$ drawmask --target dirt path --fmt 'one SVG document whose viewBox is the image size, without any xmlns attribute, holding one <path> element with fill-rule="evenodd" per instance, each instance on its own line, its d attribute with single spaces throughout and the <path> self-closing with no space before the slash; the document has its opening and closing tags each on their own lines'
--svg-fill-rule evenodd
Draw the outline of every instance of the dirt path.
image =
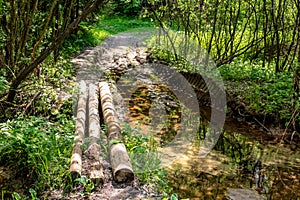
<svg viewBox="0 0 300 200">
<path fill-rule="evenodd" d="M 71 61 L 76 65 L 78 72 L 77 70 L 76 82 L 85 81 L 87 85 L 92 84 L 97 84 L 99 80 L 105 78 L 111 71 L 111 69 L 117 64 L 119 68 L 123 63 L 115 63 L 120 61 L 120 57 L 124 56 L 132 51 L 136 52 L 136 49 L 143 49 L 145 46 L 144 40 L 154 32 L 148 31 L 139 32 L 128 32 L 109 37 L 102 45 L 86 50 Z M 112 173 L 107 151 L 107 140 L 104 138 L 101 145 L 101 159 L 104 169 L 104 182 L 101 184 L 94 184 L 94 188 L 91 192 L 87 192 L 86 188 L 84 188 L 83 184 L 76 184 L 75 188 L 71 191 L 67 197 L 62 197 L 61 192 L 53 193 L 51 199 L 97 199 L 146 199 L 158 198 L 160 195 L 154 192 L 154 188 L 149 186 L 140 184 L 136 177 L 132 182 L 119 184 L 115 182 L 112 177 Z M 86 158 L 85 152 L 83 152 L 82 175 L 88 177 L 90 165 Z M 123 120 L 122 115 L 121 106 L 118 106 L 118 102 L 116 102 L 116 110 L 119 110 L 118 114 L 120 115 L 121 121 Z M 84 142 L 88 143 L 88 138 L 86 138 Z M 117 96 L 115 101 L 118 101 Z"/>
<path fill-rule="evenodd" d="M 76 77 L 76 81 L 79 82 L 82 80 L 84 80 L 88 82 L 97 83 L 101 77 L 102 78 L 104 73 L 114 64 L 114 59 L 123 55 L 127 53 L 131 49 L 141 48 L 146 46 L 145 42 L 144 42 L 146 38 L 153 34 L 153 30 L 149 29 L 148 31 L 138 32 L 130 32 L 122 33 L 109 37 L 102 45 L 86 50 L 78 56 L 71 61 L 78 67 L 78 72 Z"/>
</svg>

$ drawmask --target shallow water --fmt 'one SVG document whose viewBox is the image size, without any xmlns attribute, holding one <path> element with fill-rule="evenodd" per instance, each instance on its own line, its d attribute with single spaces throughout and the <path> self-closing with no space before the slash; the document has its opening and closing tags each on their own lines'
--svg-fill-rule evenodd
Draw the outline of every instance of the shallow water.
<svg viewBox="0 0 300 200">
<path fill-rule="evenodd" d="M 199 132 L 193 140 L 192 145 L 186 146 L 185 152 L 172 163 L 166 166 L 169 181 L 174 193 L 178 194 L 179 198 L 200 199 L 225 199 L 228 193 L 235 194 L 241 198 L 243 195 L 248 196 L 244 200 L 256 197 L 263 199 L 300 199 L 300 156 L 299 149 L 295 149 L 291 150 L 291 145 L 281 144 L 267 133 L 262 131 L 257 128 L 227 117 L 223 131 L 211 152 L 204 158 L 199 158 L 199 149 L 203 140 L 208 133 L 208 122 L 204 119 L 209 118 L 209 113 L 202 109 L 205 112 L 200 121 Z M 153 105 L 149 99 L 149 92 L 143 93 L 143 90 L 150 89 L 141 87 L 138 95 L 133 95 L 133 99 L 129 107 L 131 117 L 130 118 L 131 123 L 139 122 L 143 131 L 148 132 L 151 119 L 149 116 L 149 111 Z M 166 128 L 162 129 L 154 135 L 158 141 L 162 146 L 174 138 L 174 134 L 180 126 L 180 119 L 181 109 L 173 105 L 174 112 L 165 112 L 166 118 L 172 119 Z M 253 197 L 248 195 L 253 193 Z"/>
<path fill-rule="evenodd" d="M 224 199 L 226 194 L 233 188 L 253 189 L 253 194 L 260 194 L 263 199 L 296 199 L 300 198 L 300 155 L 299 150 L 290 150 L 288 145 L 278 144 L 269 144 L 266 142 L 262 143 L 250 137 L 258 134 L 257 130 L 253 130 L 249 127 L 245 129 L 241 133 L 234 131 L 240 124 L 230 119 L 231 126 L 227 123 L 224 130 L 215 146 L 205 159 L 199 159 L 198 155 L 200 139 L 206 129 L 201 129 L 198 140 L 196 139 L 193 146 L 189 148 L 184 158 L 180 158 L 170 166 L 168 168 L 169 173 L 170 185 L 174 188 L 174 192 L 178 194 L 180 198 L 211 199 Z M 261 132 L 262 136 L 267 133 Z"/>
</svg>

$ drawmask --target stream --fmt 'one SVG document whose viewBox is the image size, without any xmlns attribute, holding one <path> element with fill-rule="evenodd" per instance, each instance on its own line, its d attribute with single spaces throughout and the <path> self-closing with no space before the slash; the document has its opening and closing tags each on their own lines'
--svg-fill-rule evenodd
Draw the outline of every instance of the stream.
<svg viewBox="0 0 300 200">
<path fill-rule="evenodd" d="M 171 164 L 165 167 L 168 172 L 168 178 L 174 193 L 178 194 L 179 198 L 198 199 L 241 199 L 245 200 L 250 199 L 300 199 L 300 158 L 299 149 L 291 149 L 291 145 L 273 141 L 267 133 L 257 128 L 245 123 L 227 117 L 222 133 L 212 151 L 204 158 L 199 158 L 199 149 L 203 140 L 208 133 L 208 119 L 209 108 L 205 108 L 200 108 L 203 114 L 200 119 L 198 132 L 194 138 L 191 145 L 187 147 L 183 155 L 179 157 Z M 139 86 L 129 103 L 130 119 L 131 124 L 139 124 L 145 135 L 150 128 L 151 123 L 151 108 L 155 103 L 152 98 L 159 96 L 162 99 L 166 99 L 166 90 L 160 85 L 152 86 L 148 84 Z M 168 106 L 165 105 L 165 111 L 161 113 L 167 116 L 165 120 L 166 124 L 158 130 L 153 135 L 162 146 L 166 143 L 170 142 L 176 133 L 180 124 L 181 111 L 179 106 L 172 105 L 173 112 L 168 112 Z M 159 116 L 152 116 L 154 119 Z"/>
<path fill-rule="evenodd" d="M 250 137 L 252 133 L 256 131 L 250 128 L 242 130 L 242 132 L 226 129 L 230 124 L 226 125 L 224 130 L 217 143 L 213 149 L 204 160 L 197 158 L 197 154 L 198 150 L 197 145 L 201 139 L 206 130 L 205 122 L 199 134 L 199 139 L 195 141 L 195 145 L 188 150 L 185 158 L 180 159 L 169 167 L 169 178 L 172 186 L 180 198 L 224 199 L 224 196 L 229 193 L 234 197 L 234 193 L 242 199 L 255 199 L 247 197 L 245 193 L 253 190 L 252 195 L 256 193 L 261 195 L 257 199 L 298 199 L 300 196 L 299 188 L 300 190 L 300 156 L 299 151 L 291 151 L 288 146 L 279 144 L 275 145 L 266 143 L 264 144 Z M 232 125 L 231 129 L 239 126 L 240 122 L 233 122 L 231 118 L 230 122 Z M 267 134 L 262 132 L 261 134 Z"/>
</svg>

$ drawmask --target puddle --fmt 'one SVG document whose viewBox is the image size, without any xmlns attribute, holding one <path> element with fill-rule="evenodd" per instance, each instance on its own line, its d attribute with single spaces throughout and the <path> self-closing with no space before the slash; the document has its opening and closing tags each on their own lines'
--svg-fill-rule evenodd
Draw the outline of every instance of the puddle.
<svg viewBox="0 0 300 200">
<path fill-rule="evenodd" d="M 197 158 L 198 147 L 196 140 L 194 146 L 190 148 L 190 151 L 186 152 L 186 157 L 179 160 L 168 168 L 170 183 L 176 193 L 182 198 L 224 199 L 225 196 L 231 188 L 255 189 L 261 196 L 267 199 L 296 199 L 300 197 L 300 185 L 299 181 L 300 177 L 300 156 L 299 151 L 292 151 L 283 146 L 278 146 L 262 144 L 239 133 L 229 132 L 225 130 L 219 139 L 215 147 L 208 155 L 205 159 L 201 159 Z"/>
<path fill-rule="evenodd" d="M 213 150 L 204 158 L 199 158 L 199 148 L 201 148 L 201 142 L 207 133 L 208 127 L 208 123 L 203 116 L 200 123 L 199 132 L 193 141 L 193 145 L 188 146 L 185 154 L 166 167 L 168 171 L 168 178 L 171 186 L 180 198 L 201 199 L 225 199 L 227 194 L 242 196 L 247 196 L 251 199 L 248 193 L 252 192 L 255 197 L 260 197 L 263 199 L 295 199 L 300 198 L 300 157 L 299 150 L 290 150 L 288 145 L 272 144 L 269 140 L 267 133 L 255 129 L 232 119 L 228 119 L 223 132 Z M 159 116 L 151 116 L 151 109 L 162 109 L 159 115 L 164 118 L 165 123 L 152 132 L 155 139 L 162 146 L 173 139 L 180 125 L 180 119 L 181 109 L 178 102 L 170 100 L 166 97 L 171 94 L 161 85 L 143 85 L 138 87 L 129 100 L 130 120 L 131 125 L 138 123 L 145 135 L 149 132 L 152 119 Z M 163 103 L 163 109 L 152 100 L 158 97 L 162 98 L 158 101 Z M 162 99 L 168 99 L 169 104 L 174 104 L 171 106 L 166 104 Z"/>
</svg>

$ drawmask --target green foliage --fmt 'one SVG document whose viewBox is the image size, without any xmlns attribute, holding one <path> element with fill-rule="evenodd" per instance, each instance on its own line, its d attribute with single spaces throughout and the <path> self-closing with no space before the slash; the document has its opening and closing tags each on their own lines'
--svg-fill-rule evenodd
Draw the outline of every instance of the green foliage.
<svg viewBox="0 0 300 200">
<path fill-rule="evenodd" d="M 146 27 L 151 23 L 140 20 L 120 18 L 114 18 L 110 20 L 105 19 L 95 23 L 81 23 L 77 34 L 73 34 L 63 45 L 63 48 L 55 63 L 53 55 L 49 56 L 41 66 L 40 64 L 41 72 L 40 76 L 30 76 L 28 80 L 21 85 L 22 90 L 18 94 L 17 99 L 19 103 L 17 109 L 12 112 L 0 113 L 6 116 L 0 116 L 7 122 L 0 123 L 0 163 L 15 166 L 19 169 L 22 175 L 28 177 L 28 182 L 34 185 L 28 195 L 34 195 L 33 190 L 39 198 L 45 190 L 64 187 L 65 177 L 68 176 L 68 164 L 73 140 L 72 136 L 74 132 L 73 109 L 73 98 L 69 97 L 75 90 L 74 76 L 76 72 L 68 57 L 87 47 L 98 45 L 109 35 L 128 30 L 132 28 Z M 9 88 L 5 76 L 7 72 L 1 70 L 0 83 L 0 91 L 4 93 Z M 66 99 L 62 101 L 58 99 L 60 94 L 65 94 Z M 14 118 L 15 115 L 20 117 L 9 121 L 5 120 L 9 118 Z M 89 193 L 89 184 L 86 184 L 86 192 Z M 17 193 L 14 198 L 18 200 Z M 25 194 L 21 194 L 23 200 Z"/>
<path fill-rule="evenodd" d="M 235 58 L 252 61 L 259 59 L 263 60 L 267 63 L 276 61 L 276 71 L 287 70 L 292 61 L 297 53 L 295 39 L 299 31 L 296 27 L 299 20 L 300 5 L 295 2 L 285 3 L 281 1 L 262 1 L 255 0 L 251 1 L 231 0 L 220 1 L 214 0 L 206 0 L 202 1 L 192 0 L 175 0 L 171 1 L 155 0 L 149 0 L 146 7 L 145 15 L 149 17 L 158 25 L 163 28 L 169 28 L 177 31 L 181 31 L 190 37 L 194 38 L 208 53 L 214 60 L 218 66 L 225 64 L 231 63 Z M 298 13 L 296 16 L 290 13 Z"/>
<path fill-rule="evenodd" d="M 13 166 L 17 168 L 22 176 L 26 177 L 31 188 L 25 196 L 12 191 L 8 191 L 2 190 L 2 195 L 7 194 L 11 194 L 13 199 L 39 199 L 43 194 L 43 192 L 51 190 L 55 188 L 63 188 L 69 175 L 68 171 L 74 131 L 73 108 L 73 99 L 70 94 L 74 93 L 75 80 L 74 76 L 76 72 L 70 61 L 69 57 L 88 47 L 99 45 L 107 36 L 134 28 L 142 28 L 151 26 L 150 22 L 142 20 L 117 17 L 110 19 L 97 16 L 96 21 L 80 23 L 77 33 L 72 34 L 64 43 L 62 50 L 58 55 L 50 55 L 40 66 L 41 72 L 39 76 L 33 75 L 29 76 L 27 80 L 21 84 L 16 99 L 18 103 L 10 112 L 1 113 L 1 117 L 3 121 L 0 125 L 0 165 Z M 4 68 L 0 68 L 0 94 L 7 92 L 9 84 L 6 77 L 9 77 L 10 72 Z M 85 193 L 89 194 L 93 188 L 89 180 L 81 179 L 78 182 L 84 185 Z M 59 100 L 60 94 L 65 94 L 66 99 L 61 101 Z M 44 16 L 41 12 L 40 19 Z M 36 33 L 38 33 L 38 27 L 36 27 Z"/>
<path fill-rule="evenodd" d="M 12 199 L 15 200 L 21 200 L 21 196 L 17 193 L 15 191 L 12 196 Z"/>
<path fill-rule="evenodd" d="M 8 89 L 8 83 L 6 79 L 4 78 L 6 77 L 0 76 L 0 94 L 1 94 L 6 90 Z M 3 71 L 1 70 L 0 69 L 0 74 L 3 74 L 1 72 Z"/>
<path fill-rule="evenodd" d="M 254 90 L 255 94 L 261 98 L 254 99 L 247 96 L 251 101 L 250 107 L 254 109 L 259 112 L 266 114 L 274 114 L 274 113 L 278 116 L 280 120 L 288 121 L 292 114 L 293 106 L 293 102 L 292 98 L 293 94 L 293 78 L 291 74 L 285 73 L 280 73 L 275 77 L 268 82 L 267 82 L 262 85 L 254 85 Z"/>
<path fill-rule="evenodd" d="M 158 145 L 156 141 L 155 141 L 153 137 L 142 134 L 139 128 L 131 128 L 129 124 L 123 124 L 122 134 L 123 140 L 130 157 L 132 165 L 133 165 L 133 169 L 140 182 L 144 184 L 151 185 L 155 185 L 158 191 L 166 196 L 172 192 L 172 189 L 168 185 L 168 180 L 166 176 L 167 171 L 161 168 L 160 167 L 160 158 L 158 157 L 157 150 Z"/>
<path fill-rule="evenodd" d="M 19 176 L 27 177 L 28 185 L 33 184 L 34 186 L 29 192 L 31 197 L 25 197 L 23 193 L 19 194 L 15 192 L 12 195 L 12 199 L 36 199 L 33 195 L 40 196 L 45 190 L 62 187 L 68 174 L 68 164 L 71 152 L 71 145 L 73 141 L 74 125 L 72 105 L 74 100 L 71 98 L 63 102 L 57 102 L 58 92 L 72 92 L 74 86 L 73 77 L 75 72 L 69 61 L 64 60 L 61 58 L 54 66 L 50 60 L 41 66 L 42 72 L 40 77 L 33 77 L 25 82 L 23 88 L 23 92 L 18 93 L 19 104 L 20 106 L 16 113 L 19 117 L 12 120 L 9 120 L 0 124 L 0 164 L 14 169 L 18 169 Z M 13 116 L 8 113 L 3 113 L 8 117 Z M 21 105 L 32 105 L 26 108 Z M 9 195 L 12 192 L 8 191 Z"/>
<path fill-rule="evenodd" d="M 188 64 L 186 60 L 180 57 L 175 57 L 175 55 L 169 51 L 162 49 L 162 45 L 158 46 L 156 46 L 151 48 L 151 59 L 155 60 L 153 61 L 158 61 L 161 63 L 166 64 L 171 66 L 175 66 L 177 69 L 182 70 L 191 70 L 191 66 Z"/>
<path fill-rule="evenodd" d="M 235 60 L 230 64 L 226 64 L 220 67 L 219 70 L 222 75 L 223 80 L 236 81 L 257 81 L 255 82 L 264 81 L 269 81 L 274 78 L 275 78 L 275 71 L 274 67 L 262 68 L 262 62 L 255 62 L 251 63 L 246 61 L 244 62 L 239 60 Z"/>
<path fill-rule="evenodd" d="M 29 191 L 31 195 L 31 199 L 34 200 L 38 200 L 36 191 L 34 189 L 30 188 Z"/>
<path fill-rule="evenodd" d="M 10 88 L 7 95 L 7 100 L 10 104 L 14 102 L 17 90 L 30 74 L 37 70 L 42 62 L 53 53 L 55 61 L 58 55 L 59 49 L 66 38 L 87 15 L 103 3 L 101 0 L 90 2 L 83 0 L 74 1 L 76 0 L 59 2 L 57 1 L 29 1 L 21 0 L 19 1 L 7 1 L 1 2 L 1 13 L 0 49 L 1 47 L 0 56 L 1 68 L 6 71 L 5 79 L 9 82 Z"/>
<path fill-rule="evenodd" d="M 297 109 L 297 102 L 291 98 L 297 96 L 295 88 L 293 92 L 293 81 L 297 84 L 297 77 L 289 72 L 296 71 L 297 49 L 298 44 L 295 44 L 295 39 L 299 31 L 295 26 L 299 20 L 299 15 L 292 15 L 291 13 L 300 12 L 299 4 L 292 2 L 287 4 L 279 1 L 243 1 L 239 0 L 229 1 L 198 1 L 194 0 L 188 1 L 181 0 L 169 1 L 152 0 L 148 2 L 146 14 L 158 25 L 166 31 L 175 30 L 179 33 L 183 31 L 187 38 L 190 38 L 208 52 L 209 56 L 216 62 L 216 66 L 222 66 L 220 69 L 224 79 L 235 82 L 237 87 L 234 91 L 229 91 L 244 101 L 246 107 L 251 109 L 251 112 L 258 113 L 262 115 L 271 115 L 276 116 L 276 119 L 287 121 L 292 117 L 293 110 Z M 158 48 L 152 48 L 154 58 L 189 71 L 193 70 L 189 65 L 182 62 L 171 53 L 170 49 L 163 51 L 166 39 L 161 37 L 157 43 Z M 169 36 L 170 47 L 182 44 L 180 49 L 187 50 L 193 43 L 188 41 L 181 37 L 174 37 L 172 32 Z M 273 20 L 278 23 L 269 23 Z M 188 52 L 188 57 L 193 53 Z"/>
<path fill-rule="evenodd" d="M 179 199 L 177 194 L 172 194 L 170 198 L 170 200 L 178 200 Z"/>
<path fill-rule="evenodd" d="M 82 176 L 78 178 L 74 181 L 77 182 L 83 185 L 85 191 L 86 192 L 81 194 L 82 196 L 86 195 L 89 196 L 95 187 L 95 186 L 92 180 L 88 179 L 86 176 Z"/>
<path fill-rule="evenodd" d="M 68 55 L 72 55 L 88 47 L 93 47 L 100 44 L 110 35 L 106 30 L 100 29 L 96 27 L 100 25 L 87 22 L 82 22 L 78 27 L 78 28 L 77 32 L 71 35 L 64 43 L 63 47 L 64 47 L 62 51 Z"/>
<path fill-rule="evenodd" d="M 69 55 L 73 55 L 77 53 L 85 48 L 89 47 L 93 47 L 100 44 L 109 36 L 113 34 L 118 34 L 116 33 L 127 31 L 131 29 L 138 28 L 152 27 L 152 23 L 146 20 L 128 18 L 124 17 L 109 17 L 105 16 L 97 16 L 95 21 L 91 22 L 82 22 L 79 26 L 77 32 L 71 35 L 64 43 L 62 51 L 62 54 Z"/>
<path fill-rule="evenodd" d="M 281 121 L 288 122 L 292 116 L 294 108 L 292 99 L 294 91 L 293 90 L 293 73 L 287 72 L 275 73 L 274 65 L 267 68 L 262 68 L 260 63 L 236 62 L 226 65 L 219 68 L 223 78 L 226 82 L 230 81 L 232 85 L 230 86 L 229 95 L 233 95 L 237 96 L 236 101 L 243 101 L 247 105 L 248 111 L 262 115 L 272 116 Z M 230 99 L 230 96 L 227 98 Z"/>
<path fill-rule="evenodd" d="M 178 32 L 166 29 L 165 29 L 164 33 L 160 33 L 156 36 L 153 37 L 149 40 L 147 45 L 151 52 L 151 59 L 167 65 L 174 66 L 179 70 L 190 71 L 196 71 L 198 70 L 191 65 L 194 64 L 189 62 L 190 60 L 194 60 L 195 57 L 197 57 L 197 52 L 195 52 L 195 48 L 197 45 L 193 39 L 185 36 L 182 32 Z M 184 46 L 187 42 L 191 44 L 190 49 Z M 202 58 L 199 57 L 197 61 Z"/>
<path fill-rule="evenodd" d="M 136 18 L 118 17 L 109 17 L 103 16 L 99 21 L 99 23 L 96 28 L 96 30 L 103 30 L 108 32 L 111 34 L 116 34 L 120 32 L 129 31 L 130 29 L 145 28 L 153 27 L 153 24 L 148 20 L 144 20 Z"/>
<path fill-rule="evenodd" d="M 62 57 L 54 64 L 50 59 L 45 62 L 41 67 L 41 74 L 39 77 L 33 76 L 21 85 L 23 90 L 20 90 L 16 98 L 19 103 L 17 107 L 9 112 L 3 113 L 6 116 L 0 116 L 2 118 L 11 118 L 16 115 L 54 116 L 58 111 L 63 112 L 69 116 L 73 114 L 72 108 L 73 100 L 70 96 L 74 90 L 75 82 L 74 74 L 75 76 L 75 70 L 73 66 L 70 61 L 65 59 Z M 65 101 L 59 101 L 59 98 L 61 98 L 62 94 L 65 94 Z M 31 105 L 28 108 L 27 105 Z"/>
<path fill-rule="evenodd" d="M 109 12 L 105 14 L 109 15 L 118 16 L 123 16 L 132 17 L 137 16 L 141 13 L 142 9 L 142 4 L 143 0 L 111 0 L 107 5 L 105 11 Z"/>
<path fill-rule="evenodd" d="M 68 161 L 70 157 L 73 139 L 74 123 L 73 119 L 67 119 L 63 116 L 58 116 L 58 121 L 54 122 L 49 121 L 47 118 L 31 116 L 27 118 L 20 118 L 9 121 L 0 124 L 0 164 L 13 165 L 11 166 L 17 165 L 18 170 L 27 176 L 29 182 L 32 182 L 34 186 L 29 193 L 36 196 L 35 191 L 39 194 L 45 190 L 60 187 L 63 183 L 68 167 Z"/>
<path fill-rule="evenodd" d="M 247 111 L 253 114 L 257 114 L 261 116 L 267 116 L 282 123 L 287 123 L 291 118 L 295 118 L 292 114 L 297 107 L 297 101 L 293 100 L 293 96 L 295 92 L 293 89 L 294 77 L 293 73 L 288 71 L 278 72 L 276 68 L 276 62 L 271 62 L 264 66 L 264 61 L 248 61 L 244 59 L 235 59 L 229 64 L 222 65 L 219 69 L 223 79 L 226 81 L 229 86 L 227 89 L 229 95 L 228 99 L 234 98 L 239 103 L 245 105 Z M 166 35 L 156 36 L 151 39 L 148 44 L 151 48 L 151 58 L 168 65 L 175 66 L 178 70 L 197 71 L 192 64 L 178 55 L 186 55 L 185 57 L 192 61 L 194 54 L 183 44 L 188 43 L 191 47 L 196 41 L 195 39 L 187 37 L 188 40 L 179 32 L 170 31 L 166 28 L 165 31 Z M 299 122 L 300 118 L 298 112 L 296 112 L 297 117 Z M 203 59 L 200 54 L 199 59 Z"/>
</svg>

